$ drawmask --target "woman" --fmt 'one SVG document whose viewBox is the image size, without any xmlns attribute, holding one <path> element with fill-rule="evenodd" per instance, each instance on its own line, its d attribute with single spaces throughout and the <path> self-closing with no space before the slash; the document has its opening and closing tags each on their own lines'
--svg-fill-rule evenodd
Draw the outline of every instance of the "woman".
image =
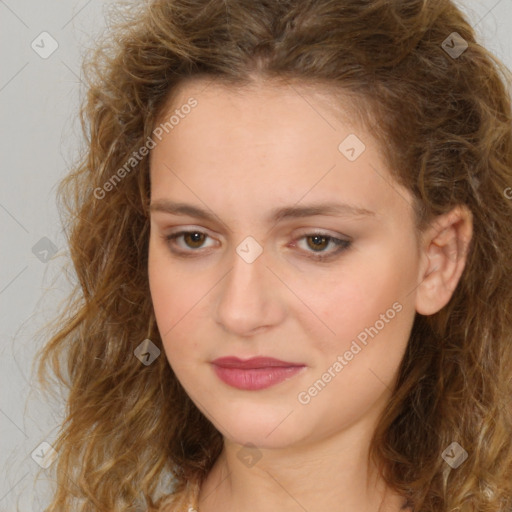
<svg viewBox="0 0 512 512">
<path fill-rule="evenodd" d="M 65 510 L 256 511 L 278 510 L 457 511 L 512 511 L 511 317 L 512 215 L 512 116 L 509 92 L 510 71 L 478 43 L 468 22 L 450 0 L 391 2 L 386 0 L 225 2 L 155 0 L 133 8 L 88 63 L 88 95 L 82 112 L 89 150 L 60 188 L 69 210 L 69 246 L 80 285 L 41 358 L 41 379 L 48 363 L 69 388 L 68 415 L 57 443 L 57 490 L 48 512 Z"/>
</svg>

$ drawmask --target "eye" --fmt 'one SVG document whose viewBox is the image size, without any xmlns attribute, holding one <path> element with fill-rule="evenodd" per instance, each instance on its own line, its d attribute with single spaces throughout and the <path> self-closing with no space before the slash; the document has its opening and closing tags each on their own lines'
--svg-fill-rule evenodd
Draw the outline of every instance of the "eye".
<svg viewBox="0 0 512 512">
<path fill-rule="evenodd" d="M 322 232 L 316 232 L 314 233 L 308 233 L 298 239 L 299 240 L 305 239 L 308 248 L 313 248 L 313 251 L 306 251 L 313 253 L 308 257 L 317 261 L 326 261 L 334 258 L 344 251 L 349 248 L 352 242 L 351 240 L 340 239 Z M 334 250 L 328 251 L 323 250 L 330 245 L 335 248 Z"/>
<path fill-rule="evenodd" d="M 334 237 L 325 233 L 320 232 L 308 233 L 296 240 L 307 240 L 307 246 L 314 249 L 310 251 L 306 249 L 305 252 L 311 253 L 307 257 L 317 261 L 326 261 L 331 259 L 350 247 L 352 241 Z M 210 237 L 207 234 L 198 230 L 184 230 L 164 236 L 172 252 L 184 257 L 188 257 L 193 256 L 193 253 L 198 251 L 204 243 L 205 239 Z M 185 247 L 178 245 L 177 240 L 181 238 L 185 243 Z M 335 248 L 329 252 L 324 249 L 330 245 Z M 173 249 L 177 244 L 180 248 L 179 250 Z M 298 245 L 294 242 L 292 246 Z"/>
<path fill-rule="evenodd" d="M 172 250 L 172 246 L 176 244 L 176 239 L 183 237 L 183 239 L 187 245 L 185 248 L 199 249 L 204 242 L 204 239 L 209 236 L 200 231 L 196 230 L 192 230 L 188 231 L 182 231 L 172 234 L 164 236 Z M 174 251 L 179 253 L 181 251 Z"/>
</svg>

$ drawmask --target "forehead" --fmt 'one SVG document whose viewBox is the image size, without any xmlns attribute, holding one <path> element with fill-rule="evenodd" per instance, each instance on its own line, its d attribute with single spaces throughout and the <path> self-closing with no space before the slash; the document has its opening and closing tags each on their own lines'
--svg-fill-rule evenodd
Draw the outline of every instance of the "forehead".
<svg viewBox="0 0 512 512">
<path fill-rule="evenodd" d="M 175 112 L 185 105 L 191 97 L 195 98 L 204 115 L 216 113 L 219 121 L 225 120 L 234 123 L 246 121 L 248 116 L 255 123 L 270 116 L 270 121 L 275 125 L 281 117 L 283 122 L 302 119 L 312 121 L 315 125 L 321 123 L 332 131 L 337 131 L 337 120 L 350 125 L 359 132 L 365 131 L 365 124 L 361 116 L 360 106 L 367 107 L 368 99 L 347 90 L 346 91 L 328 84 L 292 81 L 281 79 L 271 79 L 255 78 L 252 82 L 242 85 L 237 85 L 213 79 L 197 78 L 183 81 L 178 86 L 171 90 L 164 105 L 159 114 L 158 123 L 164 122 Z M 228 117 L 235 112 L 237 117 Z M 267 124 L 268 129 L 273 128 Z"/>
<path fill-rule="evenodd" d="M 185 194 L 197 201 L 198 192 L 207 197 L 214 193 L 223 197 L 243 197 L 237 205 L 238 210 L 253 202 L 271 202 L 276 206 L 305 196 L 312 201 L 340 201 L 359 205 L 373 211 L 379 212 L 396 203 L 398 188 L 385 166 L 378 144 L 361 124 L 350 96 L 343 98 L 327 89 L 270 83 L 240 87 L 204 81 L 192 81 L 182 85 L 173 95 L 159 121 L 164 124 L 173 115 L 176 121 L 165 130 L 151 153 L 152 195 L 165 200 L 174 191 L 173 199 L 177 201 L 176 193 Z M 191 98 L 196 103 L 193 109 L 183 107 L 191 103 Z M 351 149 L 356 151 L 356 159 L 349 158 Z"/>
<path fill-rule="evenodd" d="M 356 135 L 367 147 L 370 142 L 374 149 L 379 149 L 365 129 L 361 125 L 355 105 L 355 98 L 348 96 L 342 100 L 329 89 L 308 84 L 295 84 L 264 80 L 241 87 L 202 79 L 186 81 L 173 91 L 160 115 L 155 128 L 163 136 L 152 153 L 151 158 L 172 152 L 176 159 L 184 157 L 197 160 L 208 158 L 207 166 L 220 161 L 225 166 L 227 159 L 233 165 L 240 165 L 234 158 L 241 158 L 247 161 L 260 159 L 273 160 L 277 171 L 298 160 L 321 166 L 323 161 L 330 160 L 338 156 L 340 142 L 350 134 Z"/>
</svg>

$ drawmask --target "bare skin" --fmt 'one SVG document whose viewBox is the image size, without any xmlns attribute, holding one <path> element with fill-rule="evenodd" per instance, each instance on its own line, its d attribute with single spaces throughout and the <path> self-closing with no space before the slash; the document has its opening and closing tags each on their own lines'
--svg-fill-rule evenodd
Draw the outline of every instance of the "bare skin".
<svg viewBox="0 0 512 512">
<path fill-rule="evenodd" d="M 200 512 L 337 511 L 398 512 L 405 499 L 388 489 L 373 465 L 367 462 L 369 443 L 379 417 L 388 401 L 416 314 L 431 315 L 448 303 L 461 275 L 472 230 L 471 213 L 461 206 L 438 218 L 423 234 L 415 232 L 410 193 L 395 182 L 370 134 L 357 124 L 342 120 L 328 109 L 324 96 L 294 88 L 266 84 L 237 92 L 225 86 L 198 81 L 186 84 L 169 107 L 170 114 L 194 96 L 198 105 L 158 142 L 151 155 L 151 227 L 148 270 L 155 314 L 169 364 L 193 401 L 224 437 L 224 449 L 200 490 Z M 261 390 L 240 390 L 218 379 L 210 361 L 230 355 L 245 359 L 260 355 L 306 365 L 301 372 L 282 382 Z M 344 203 L 373 212 L 366 215 L 314 215 L 270 221 L 266 218 L 274 208 L 329 202 Z M 182 202 L 208 210 L 214 219 L 172 214 L 156 207 L 164 201 Z M 353 162 L 337 147 L 352 133 L 366 146 Z M 250 264 L 235 250 L 240 246 L 253 251 L 259 245 L 263 252 Z M 313 237 L 315 232 L 352 242 L 338 253 L 334 242 Z M 371 327 L 378 331 L 355 353 L 353 342 Z M 171 242 L 164 237 L 186 229 L 205 235 L 183 236 Z M 319 378 L 325 385 L 318 392 L 308 391 Z M 320 252 L 331 257 L 323 263 L 312 258 Z M 259 460 L 250 464 L 241 456 L 248 453 Z M 333 367 L 339 356 L 344 360 L 338 372 Z M 246 246 L 249 235 L 257 245 Z M 258 448 L 243 448 L 248 442 Z"/>
</svg>

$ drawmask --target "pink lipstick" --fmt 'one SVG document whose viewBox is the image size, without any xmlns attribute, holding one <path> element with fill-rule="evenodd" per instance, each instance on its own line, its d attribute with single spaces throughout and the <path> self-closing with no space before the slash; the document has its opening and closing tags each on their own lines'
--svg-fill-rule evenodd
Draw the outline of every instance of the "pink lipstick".
<svg viewBox="0 0 512 512">
<path fill-rule="evenodd" d="M 216 359 L 212 362 L 215 372 L 220 379 L 227 384 L 238 389 L 247 390 L 258 390 L 267 388 L 288 379 L 301 371 L 305 366 L 305 364 L 282 361 L 274 358 L 264 357 L 256 357 L 246 360 L 242 360 L 235 357 L 225 357 Z"/>
</svg>

